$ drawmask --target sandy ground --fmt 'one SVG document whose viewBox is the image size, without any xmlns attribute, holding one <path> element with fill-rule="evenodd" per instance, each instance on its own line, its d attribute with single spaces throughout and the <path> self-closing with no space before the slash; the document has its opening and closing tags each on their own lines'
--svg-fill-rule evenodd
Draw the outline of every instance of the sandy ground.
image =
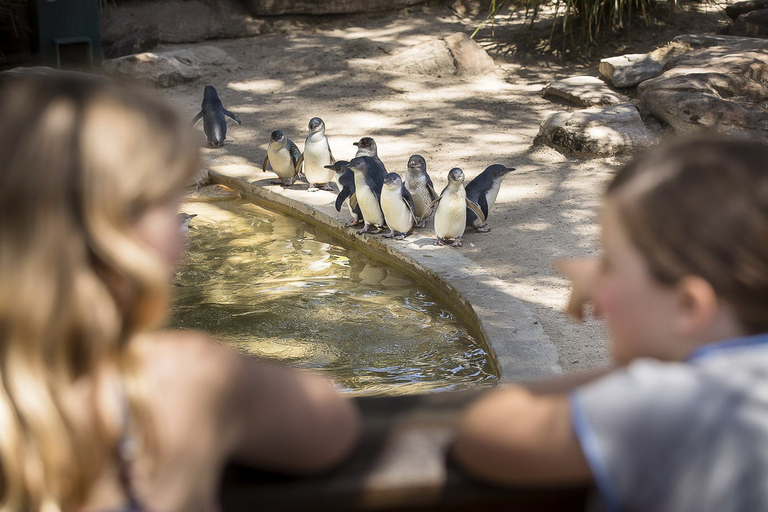
<svg viewBox="0 0 768 512">
<path fill-rule="evenodd" d="M 620 162 L 614 159 L 580 160 L 568 158 L 549 148 L 531 146 L 541 121 L 549 111 L 570 109 L 543 99 L 540 91 L 554 79 L 581 74 L 596 75 L 596 62 L 561 63 L 548 54 L 523 51 L 513 42 L 523 18 L 520 12 L 498 20 L 495 38 L 485 29 L 478 39 L 496 61 L 497 72 L 478 78 L 392 74 L 376 70 L 386 58 L 418 43 L 460 31 L 471 33 L 478 19 L 461 18 L 445 7 L 430 7 L 386 15 L 280 20 L 274 32 L 253 38 L 204 42 L 224 49 L 238 63 L 215 70 L 202 81 L 170 88 L 162 93 L 191 119 L 198 111 L 204 84 L 215 85 L 225 106 L 239 115 L 244 125 L 230 124 L 226 146 L 204 151 L 211 162 L 243 162 L 261 168 L 271 130 L 281 129 L 302 148 L 310 117 L 323 117 L 333 153 L 337 159 L 352 159 L 356 148 L 351 144 L 363 136 L 375 137 L 381 158 L 389 170 L 404 174 L 410 154 L 423 154 L 437 189 L 441 191 L 450 168 L 461 167 L 469 180 L 493 162 L 518 168 L 507 177 L 489 217 L 490 233 L 466 232 L 464 247 L 459 250 L 496 277 L 511 283 L 517 296 L 526 302 L 556 346 L 563 370 L 582 370 L 605 364 L 608 359 L 607 335 L 599 320 L 577 324 L 561 313 L 568 296 L 568 283 L 553 270 L 552 261 L 557 258 L 597 254 L 599 245 L 597 218 L 602 190 Z M 616 54 L 647 51 L 669 39 L 657 29 L 651 38 L 614 38 L 599 51 Z M 330 202 L 334 201 L 333 193 L 320 191 Z M 681 32 L 680 27 L 666 27 Z"/>
</svg>

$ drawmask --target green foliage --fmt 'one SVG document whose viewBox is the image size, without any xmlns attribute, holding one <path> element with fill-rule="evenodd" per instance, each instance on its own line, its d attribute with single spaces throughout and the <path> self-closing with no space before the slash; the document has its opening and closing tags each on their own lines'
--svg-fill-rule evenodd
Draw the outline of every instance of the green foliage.
<svg viewBox="0 0 768 512">
<path fill-rule="evenodd" d="M 542 7 L 549 4 L 553 7 L 556 19 L 561 16 L 562 20 L 561 26 L 563 33 L 572 37 L 576 36 L 581 38 L 585 48 L 594 42 L 602 28 L 626 28 L 633 17 L 639 13 L 645 18 L 646 14 L 655 2 L 654 0 L 518 0 L 520 6 L 525 8 L 526 18 L 530 20 L 531 24 L 536 20 Z M 492 0 L 489 13 L 472 34 L 473 38 L 482 27 L 490 21 L 493 26 L 496 17 L 506 5 L 513 4 L 507 0 Z M 555 28 L 558 24 L 553 24 L 553 36 Z M 678 0 L 674 0 L 675 7 Z"/>
</svg>

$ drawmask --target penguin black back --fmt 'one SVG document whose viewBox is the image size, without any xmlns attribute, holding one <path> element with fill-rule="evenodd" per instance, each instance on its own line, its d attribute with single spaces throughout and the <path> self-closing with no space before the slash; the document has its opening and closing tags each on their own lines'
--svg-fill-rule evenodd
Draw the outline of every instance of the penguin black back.
<svg viewBox="0 0 768 512">
<path fill-rule="evenodd" d="M 489 166 L 481 173 L 465 186 L 467 199 L 478 205 L 487 219 L 489 211 L 495 201 L 502 181 L 505 176 L 516 168 L 509 167 L 499 164 L 494 164 Z M 467 225 L 471 225 L 477 228 L 481 227 L 480 219 L 469 209 L 467 209 Z"/>
<path fill-rule="evenodd" d="M 215 88 L 210 85 L 206 85 L 204 91 L 204 95 L 200 111 L 193 120 L 193 125 L 203 118 L 203 128 L 209 144 L 218 147 L 223 145 L 226 138 L 227 128 L 226 116 L 230 117 L 239 124 L 241 124 L 239 117 L 235 114 L 225 109 L 221 101 Z"/>
</svg>

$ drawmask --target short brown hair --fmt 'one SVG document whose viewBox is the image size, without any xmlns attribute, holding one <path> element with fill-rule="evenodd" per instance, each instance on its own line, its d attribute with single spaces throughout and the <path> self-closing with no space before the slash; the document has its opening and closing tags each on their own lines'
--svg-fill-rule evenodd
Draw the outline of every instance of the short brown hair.
<svg viewBox="0 0 768 512">
<path fill-rule="evenodd" d="M 701 137 L 676 142 L 657 148 L 634 160 L 619 171 L 607 188 L 607 196 L 617 199 L 619 214 L 631 240 L 643 255 L 653 276 L 662 283 L 671 284 L 688 275 L 696 275 L 709 282 L 720 299 L 730 306 L 746 332 L 750 334 L 768 332 L 768 145 L 746 140 Z"/>
</svg>

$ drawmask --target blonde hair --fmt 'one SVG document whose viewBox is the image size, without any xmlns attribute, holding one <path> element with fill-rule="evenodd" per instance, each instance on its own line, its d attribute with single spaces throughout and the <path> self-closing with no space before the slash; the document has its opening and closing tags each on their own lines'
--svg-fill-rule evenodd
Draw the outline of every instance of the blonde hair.
<svg viewBox="0 0 768 512">
<path fill-rule="evenodd" d="M 136 334 L 156 327 L 163 319 L 169 296 L 167 270 L 159 256 L 130 231 L 140 213 L 181 193 L 198 168 L 198 152 L 186 126 L 169 107 L 145 93 L 124 89 L 102 79 L 65 74 L 59 76 L 13 79 L 0 86 L 0 327 L 0 467 L 2 473 L 1 510 L 67 510 L 81 505 L 105 455 L 112 453 L 114 440 L 85 438 L 66 416 L 63 399 L 78 378 L 93 376 L 101 362 L 114 361 L 126 380 L 132 405 L 136 400 L 130 343 Z"/>
<path fill-rule="evenodd" d="M 720 299 L 730 306 L 747 334 L 768 333 L 768 145 L 745 140 L 699 137 L 675 142 L 653 150 L 631 162 L 619 171 L 608 187 L 607 195 L 616 199 L 622 223 L 633 243 L 642 254 L 652 274 L 659 282 L 670 285 L 689 275 L 699 276 L 709 282 Z"/>
</svg>

